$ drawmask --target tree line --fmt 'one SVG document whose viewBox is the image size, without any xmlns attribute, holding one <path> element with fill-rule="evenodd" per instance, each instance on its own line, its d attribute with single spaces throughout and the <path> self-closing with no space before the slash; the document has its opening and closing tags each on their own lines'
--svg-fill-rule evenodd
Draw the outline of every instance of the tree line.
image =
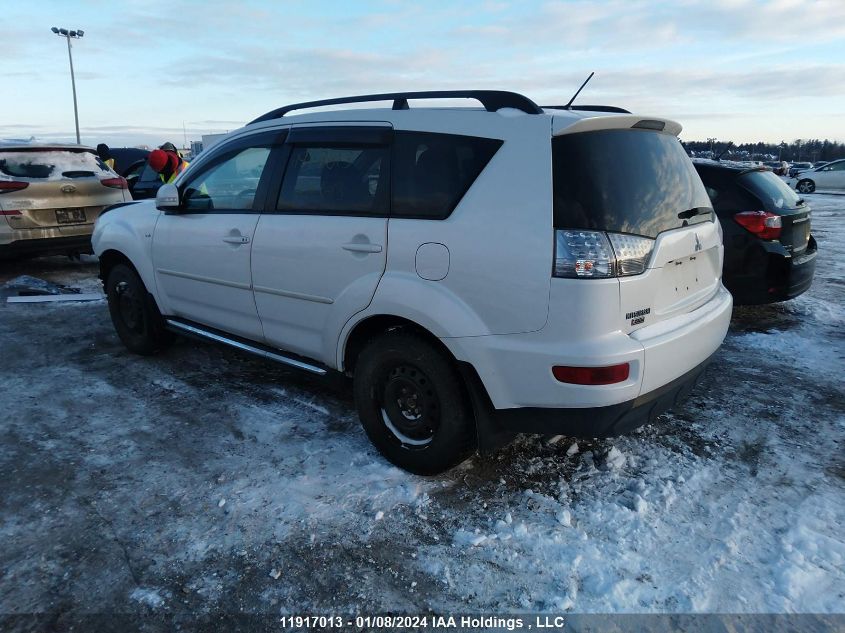
<svg viewBox="0 0 845 633">
<path fill-rule="evenodd" d="M 791 142 L 771 143 L 762 142 L 734 144 L 730 142 L 714 138 L 709 138 L 703 141 L 686 141 L 682 144 L 692 156 L 701 156 L 716 157 L 722 154 L 722 158 L 732 160 L 781 160 L 789 162 L 805 162 L 827 161 L 845 158 L 845 143 L 823 139 L 797 139 Z"/>
</svg>

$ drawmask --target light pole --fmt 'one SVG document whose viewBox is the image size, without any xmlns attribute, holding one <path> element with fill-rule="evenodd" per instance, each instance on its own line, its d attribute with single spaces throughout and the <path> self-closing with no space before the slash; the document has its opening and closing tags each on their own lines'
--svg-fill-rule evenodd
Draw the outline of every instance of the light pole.
<svg viewBox="0 0 845 633">
<path fill-rule="evenodd" d="M 85 32 L 81 30 L 69 30 L 64 28 L 52 27 L 51 31 L 55 34 L 66 38 L 68 50 L 72 83 L 76 138 L 77 144 L 81 144 L 79 128 L 77 102 L 75 86 L 75 81 L 72 58 L 71 47 L 71 38 L 82 38 Z"/>
</svg>

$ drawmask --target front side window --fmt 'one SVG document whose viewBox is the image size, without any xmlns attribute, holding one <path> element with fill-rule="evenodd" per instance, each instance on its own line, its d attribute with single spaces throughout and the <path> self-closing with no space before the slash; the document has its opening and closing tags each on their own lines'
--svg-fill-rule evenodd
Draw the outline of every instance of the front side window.
<svg viewBox="0 0 845 633">
<path fill-rule="evenodd" d="M 252 210 L 256 191 L 271 150 L 269 145 L 254 147 L 241 147 L 225 153 L 192 179 L 188 184 L 183 194 L 183 204 L 186 211 L 221 210 Z"/>
<path fill-rule="evenodd" d="M 293 145 L 277 204 L 277 210 L 293 213 L 309 213 L 371 215 L 387 215 L 389 206 L 387 168 L 389 150 L 387 146 L 347 146 Z"/>
<path fill-rule="evenodd" d="M 392 212 L 393 216 L 433 219 L 443 219 L 449 216 L 502 144 L 502 140 L 446 134 L 413 132 L 396 132 L 394 139 L 393 168 L 393 207 Z"/>
</svg>

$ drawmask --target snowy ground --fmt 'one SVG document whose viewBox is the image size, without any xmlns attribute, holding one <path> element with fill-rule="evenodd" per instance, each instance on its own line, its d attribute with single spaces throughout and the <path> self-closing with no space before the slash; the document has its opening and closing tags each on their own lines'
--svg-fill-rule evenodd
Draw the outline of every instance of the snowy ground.
<svg viewBox="0 0 845 633">
<path fill-rule="evenodd" d="M 609 441 L 549 443 L 527 436 L 490 459 L 476 458 L 443 477 L 420 479 L 389 466 L 370 446 L 356 420 L 348 388 L 297 375 L 272 364 L 211 345 L 182 341 L 164 356 L 143 359 L 126 353 L 114 334 L 104 302 L 81 304 L 0 305 L 0 612 L 318 612 L 359 611 L 793 612 L 828 613 L 845 611 L 845 235 L 845 196 L 809 195 L 820 252 L 815 284 L 805 296 L 785 304 L 736 311 L 728 338 L 706 379 L 682 408 L 635 434 Z M 22 273 L 96 289 L 96 264 L 53 258 L 0 268 L 0 283 Z"/>
</svg>

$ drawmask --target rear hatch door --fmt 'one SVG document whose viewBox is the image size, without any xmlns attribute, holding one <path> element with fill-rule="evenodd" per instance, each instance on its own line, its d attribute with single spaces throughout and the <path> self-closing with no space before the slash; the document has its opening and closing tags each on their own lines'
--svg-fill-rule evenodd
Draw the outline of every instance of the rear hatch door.
<svg viewBox="0 0 845 633">
<path fill-rule="evenodd" d="M 794 256 L 801 255 L 807 250 L 811 227 L 811 210 L 804 200 L 781 179 L 769 171 L 759 170 L 750 170 L 739 175 L 736 182 L 761 202 L 762 210 L 781 216 L 782 227 L 779 242 Z"/>
<path fill-rule="evenodd" d="M 699 177 L 676 135 L 660 130 L 639 128 L 635 126 L 622 129 L 606 129 L 555 136 L 553 142 L 555 229 L 583 229 L 605 232 L 618 259 L 635 252 L 642 257 L 631 265 L 617 264 L 620 293 L 619 329 L 630 332 L 695 310 L 714 296 L 720 288 L 722 257 L 721 235 L 709 198 Z"/>
<path fill-rule="evenodd" d="M 0 178 L 7 182 L 26 183 L 26 187 L 0 194 L 0 209 L 9 224 L 16 229 L 51 228 L 71 228 L 93 224 L 105 206 L 124 201 L 123 190 L 116 186 L 117 174 L 107 168 L 93 151 L 84 149 L 37 148 L 27 149 L 0 150 Z M 113 186 L 104 185 L 103 181 L 112 182 Z"/>
</svg>

